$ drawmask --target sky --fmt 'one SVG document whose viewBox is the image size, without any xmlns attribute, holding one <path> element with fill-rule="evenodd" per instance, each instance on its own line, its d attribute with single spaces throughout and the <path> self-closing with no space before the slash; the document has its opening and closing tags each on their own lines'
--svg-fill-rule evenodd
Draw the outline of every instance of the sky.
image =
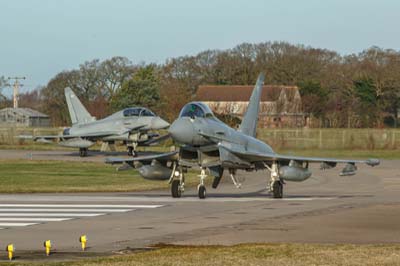
<svg viewBox="0 0 400 266">
<path fill-rule="evenodd" d="M 59 72 L 78 68 L 80 63 L 98 58 L 102 60 L 116 56 L 125 56 L 134 63 L 149 62 L 162 63 L 168 58 L 187 55 L 193 55 L 206 49 L 229 49 L 243 42 L 254 43 L 270 41 L 285 41 L 295 44 L 301 44 L 334 50 L 342 54 L 358 53 L 372 46 L 379 46 L 383 48 L 400 49 L 400 32 L 399 21 L 400 1 L 395 0 L 222 0 L 50 0 L 0 0 L 0 76 L 27 76 L 22 92 L 44 85 Z"/>
</svg>

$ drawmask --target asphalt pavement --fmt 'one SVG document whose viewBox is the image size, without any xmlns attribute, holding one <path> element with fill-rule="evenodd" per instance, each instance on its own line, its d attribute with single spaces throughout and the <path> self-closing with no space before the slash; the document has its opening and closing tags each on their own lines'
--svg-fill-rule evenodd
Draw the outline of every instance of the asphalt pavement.
<svg viewBox="0 0 400 266">
<path fill-rule="evenodd" d="M 388 160 L 373 168 L 361 165 L 356 176 L 342 177 L 338 175 L 341 169 L 319 170 L 317 165 L 311 166 L 314 174 L 309 180 L 300 183 L 288 182 L 284 187 L 284 199 L 272 199 L 266 188 L 269 173 L 262 171 L 253 173 L 241 172 L 237 173 L 244 185 L 238 190 L 225 175 L 218 189 L 207 188 L 207 198 L 203 200 L 198 199 L 196 189 L 188 189 L 181 199 L 171 199 L 169 191 L 118 193 L 37 194 L 0 194 L 0 247 L 13 242 L 21 253 L 38 252 L 43 251 L 43 240 L 51 239 L 55 250 L 61 254 L 77 255 L 80 249 L 79 236 L 85 234 L 88 238 L 88 251 L 94 254 L 108 254 L 134 248 L 145 248 L 158 243 L 183 244 L 219 244 L 228 245 L 241 243 L 268 242 L 333 243 L 400 243 L 400 177 L 398 160 Z M 53 158 L 69 160 L 82 160 L 71 152 L 54 151 L 52 152 L 32 152 L 31 159 Z M 0 152 L 0 157 L 29 159 L 29 152 L 25 151 Z M 96 154 L 84 160 L 103 161 L 104 155 Z"/>
</svg>

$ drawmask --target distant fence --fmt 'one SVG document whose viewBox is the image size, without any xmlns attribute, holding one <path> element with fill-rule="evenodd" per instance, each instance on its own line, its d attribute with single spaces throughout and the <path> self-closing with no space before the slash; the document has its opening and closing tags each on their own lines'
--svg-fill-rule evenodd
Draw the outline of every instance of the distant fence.
<svg viewBox="0 0 400 266">
<path fill-rule="evenodd" d="M 19 136 L 30 137 L 28 136 L 50 135 L 57 135 L 62 133 L 63 129 L 64 128 L 34 128 L 14 127 L 0 127 L 0 145 L 15 144 L 22 144 L 29 139 L 24 140 L 23 138 L 19 138 Z"/>
<path fill-rule="evenodd" d="M 256 136 L 270 145 L 275 149 L 400 149 L 400 129 L 316 129 L 259 129 Z M 0 127 L 0 145 L 11 144 L 23 144 L 27 141 L 19 139 L 18 136 L 58 135 L 62 133 L 63 128 L 32 128 L 10 127 Z"/>
<path fill-rule="evenodd" d="M 276 149 L 395 149 L 400 148 L 400 129 L 260 129 L 258 132 L 258 138 L 269 144 Z"/>
</svg>

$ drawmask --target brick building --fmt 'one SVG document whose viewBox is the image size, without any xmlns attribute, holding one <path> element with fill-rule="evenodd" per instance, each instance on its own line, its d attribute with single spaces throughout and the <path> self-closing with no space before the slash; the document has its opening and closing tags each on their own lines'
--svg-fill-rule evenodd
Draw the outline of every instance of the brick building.
<svg viewBox="0 0 400 266">
<path fill-rule="evenodd" d="M 307 117 L 302 111 L 302 104 L 298 86 L 278 86 L 264 85 L 261 99 L 259 123 L 260 127 L 276 128 L 287 127 L 305 127 L 307 122 Z M 253 90 L 254 86 L 218 85 L 204 85 L 199 87 L 196 96 L 196 100 L 206 103 L 214 112 L 219 114 L 236 116 L 242 118 L 247 107 L 249 99 Z"/>
</svg>

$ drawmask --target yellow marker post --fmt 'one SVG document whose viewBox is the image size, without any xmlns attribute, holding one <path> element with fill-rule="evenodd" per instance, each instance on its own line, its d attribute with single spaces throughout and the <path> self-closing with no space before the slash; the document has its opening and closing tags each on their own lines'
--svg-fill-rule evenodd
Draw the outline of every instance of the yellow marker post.
<svg viewBox="0 0 400 266">
<path fill-rule="evenodd" d="M 13 254 L 15 250 L 15 248 L 13 244 L 9 244 L 8 246 L 7 244 L 6 251 L 8 252 L 8 256 L 9 260 L 13 260 L 14 256 L 13 258 Z"/>
<path fill-rule="evenodd" d="M 46 252 L 46 256 L 49 256 L 51 251 L 51 242 L 50 240 L 46 240 L 44 243 L 45 250 Z"/>
<path fill-rule="evenodd" d="M 86 247 L 87 238 L 86 235 L 82 235 L 79 239 L 80 243 L 81 241 L 82 251 L 85 251 Z"/>
</svg>

